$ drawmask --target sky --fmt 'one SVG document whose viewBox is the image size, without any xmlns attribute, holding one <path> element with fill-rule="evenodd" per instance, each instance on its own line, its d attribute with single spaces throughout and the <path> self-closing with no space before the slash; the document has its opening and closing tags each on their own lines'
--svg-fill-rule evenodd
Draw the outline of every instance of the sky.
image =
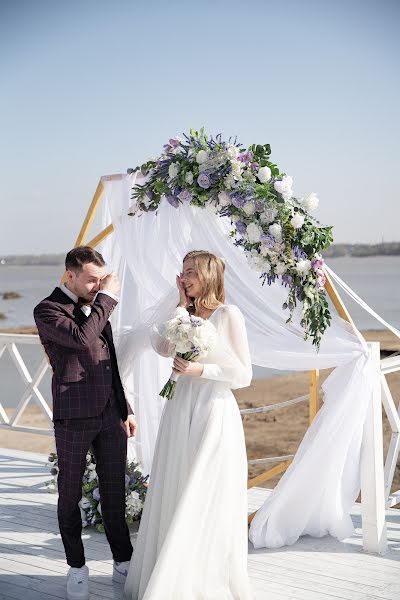
<svg viewBox="0 0 400 600">
<path fill-rule="evenodd" d="M 236 135 L 244 145 L 269 143 L 272 149 L 271 160 L 293 178 L 296 197 L 316 192 L 321 200 L 315 215 L 324 225 L 334 225 L 334 241 L 356 243 L 400 240 L 399 146 L 400 134 L 399 2 L 390 0 L 245 0 L 108 1 L 0 0 L 0 255 L 65 252 L 73 246 L 100 176 L 124 171 L 160 154 L 163 144 L 172 136 L 203 126 L 209 134 Z"/>
</svg>

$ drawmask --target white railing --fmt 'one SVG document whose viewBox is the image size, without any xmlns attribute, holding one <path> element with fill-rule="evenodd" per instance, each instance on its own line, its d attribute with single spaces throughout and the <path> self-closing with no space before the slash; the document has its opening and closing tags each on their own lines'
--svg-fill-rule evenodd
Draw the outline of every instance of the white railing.
<svg viewBox="0 0 400 600">
<path fill-rule="evenodd" d="M 21 397 L 18 402 L 14 414 L 9 418 L 2 403 L 0 401 L 0 419 L 4 422 L 0 422 L 0 428 L 16 431 L 46 435 L 54 435 L 52 423 L 52 412 L 38 387 L 47 371 L 50 367 L 40 342 L 38 335 L 12 334 L 0 334 L 0 359 L 4 356 L 7 351 L 10 354 L 16 368 L 24 384 L 24 390 Z M 49 424 L 50 428 L 41 428 L 26 426 L 20 426 L 19 421 L 32 398 L 35 401 L 46 418 Z M 38 351 L 43 355 L 43 359 L 32 377 L 18 349 L 18 345 L 34 345 L 38 346 Z"/>
</svg>

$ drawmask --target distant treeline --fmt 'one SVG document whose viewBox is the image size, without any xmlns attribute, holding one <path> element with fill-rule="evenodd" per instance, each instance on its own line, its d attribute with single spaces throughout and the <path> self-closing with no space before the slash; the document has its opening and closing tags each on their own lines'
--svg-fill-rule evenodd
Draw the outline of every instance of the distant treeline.
<svg viewBox="0 0 400 600">
<path fill-rule="evenodd" d="M 400 242 L 389 242 L 391 243 L 369 244 L 333 244 L 326 250 L 322 253 L 326 257 L 354 256 L 356 257 L 375 256 L 393 256 L 400 255 Z"/>
<path fill-rule="evenodd" d="M 63 264 L 65 259 L 65 254 L 44 254 L 42 255 L 21 255 L 15 256 L 11 255 L 7 256 L 0 256 L 0 270 L 2 265 L 28 266 L 31 265 L 48 265 L 52 266 L 53 265 L 57 266 Z"/>
<path fill-rule="evenodd" d="M 400 255 L 400 242 L 389 242 L 391 243 L 371 244 L 332 244 L 328 249 L 323 252 L 324 257 L 356 256 L 357 257 L 386 255 L 387 256 L 393 256 Z M 23 265 L 27 266 L 32 265 L 64 265 L 65 254 L 44 254 L 40 255 L 0 256 L 0 269 L 2 265 Z"/>
</svg>

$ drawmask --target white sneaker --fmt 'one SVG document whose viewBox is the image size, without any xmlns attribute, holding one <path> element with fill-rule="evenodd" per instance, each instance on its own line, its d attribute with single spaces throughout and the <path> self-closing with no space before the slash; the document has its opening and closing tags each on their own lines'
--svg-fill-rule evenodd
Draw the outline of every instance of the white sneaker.
<svg viewBox="0 0 400 600">
<path fill-rule="evenodd" d="M 89 572 L 88 568 L 85 564 L 83 567 L 79 568 L 70 567 L 67 577 L 67 592 L 66 596 L 67 600 L 89 600 L 89 581 L 88 583 Z"/>
<path fill-rule="evenodd" d="M 124 584 L 126 580 L 128 573 L 129 569 L 130 561 L 119 562 L 115 561 L 113 563 L 113 574 L 112 579 L 114 582 Z"/>
</svg>

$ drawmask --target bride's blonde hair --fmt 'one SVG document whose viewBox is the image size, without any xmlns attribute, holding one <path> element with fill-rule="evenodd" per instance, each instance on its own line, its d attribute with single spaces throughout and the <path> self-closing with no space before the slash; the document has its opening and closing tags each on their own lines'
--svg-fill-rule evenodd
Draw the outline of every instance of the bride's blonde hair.
<svg viewBox="0 0 400 600">
<path fill-rule="evenodd" d="M 189 308 L 189 312 L 199 312 L 200 307 L 207 310 L 213 310 L 225 302 L 224 277 L 225 265 L 224 260 L 207 251 L 191 251 L 183 258 L 183 263 L 188 259 L 193 259 L 195 270 L 200 281 L 202 290 L 200 296 L 194 299 Z"/>
</svg>

